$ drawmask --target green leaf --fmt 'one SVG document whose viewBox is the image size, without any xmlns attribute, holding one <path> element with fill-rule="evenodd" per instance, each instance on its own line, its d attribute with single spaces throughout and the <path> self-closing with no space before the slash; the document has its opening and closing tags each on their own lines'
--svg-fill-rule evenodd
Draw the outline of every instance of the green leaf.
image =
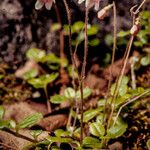
<svg viewBox="0 0 150 150">
<path fill-rule="evenodd" d="M 123 103 L 132 96 L 130 94 L 126 94 L 122 96 L 121 96 L 115 100 L 115 105 L 118 106 Z"/>
<path fill-rule="evenodd" d="M 26 57 L 29 59 L 35 60 L 37 62 L 42 58 L 45 56 L 46 56 L 46 55 L 45 51 L 35 48 L 32 48 L 28 50 L 26 54 Z"/>
<path fill-rule="evenodd" d="M 113 43 L 113 36 L 111 34 L 107 34 L 105 37 L 105 43 L 109 46 L 111 46 Z"/>
<path fill-rule="evenodd" d="M 0 79 L 3 79 L 4 77 L 4 75 L 2 74 L 0 74 Z"/>
<path fill-rule="evenodd" d="M 92 93 L 92 90 L 89 88 L 87 87 L 83 89 L 83 98 L 85 99 L 89 97 Z M 81 98 L 81 94 L 80 91 L 77 91 L 76 94 L 76 98 L 79 99 Z"/>
<path fill-rule="evenodd" d="M 64 25 L 63 27 L 64 35 L 69 35 L 69 25 Z M 71 26 L 72 35 L 73 34 L 76 32 L 73 30 L 73 26 Z"/>
<path fill-rule="evenodd" d="M 95 136 L 100 137 L 104 135 L 105 134 L 105 130 L 104 126 L 100 123 L 99 122 L 95 122 L 90 124 L 90 129 L 89 129 L 91 134 Z"/>
<path fill-rule="evenodd" d="M 53 96 L 52 96 L 50 100 L 52 102 L 50 103 L 57 104 L 61 104 L 63 102 L 67 101 L 69 99 L 62 95 L 55 95 Z"/>
<path fill-rule="evenodd" d="M 94 25 L 93 25 L 89 27 L 87 32 L 88 36 L 91 36 L 97 34 L 98 30 L 98 26 Z"/>
<path fill-rule="evenodd" d="M 44 63 L 48 62 L 49 63 L 53 63 L 60 64 L 60 58 L 58 57 L 54 54 L 50 54 L 46 55 L 40 59 L 40 62 Z"/>
<path fill-rule="evenodd" d="M 78 21 L 74 23 L 73 26 L 73 31 L 77 33 L 81 31 L 82 30 L 84 26 L 84 22 L 80 21 Z"/>
<path fill-rule="evenodd" d="M 150 150 L 150 139 L 148 139 L 146 144 L 148 149 L 149 150 Z"/>
<path fill-rule="evenodd" d="M 7 128 L 11 127 L 10 126 L 9 121 L 1 120 L 0 121 L 0 129 Z"/>
<path fill-rule="evenodd" d="M 4 107 L 1 105 L 0 106 L 0 119 L 2 119 L 4 115 L 5 111 Z"/>
<path fill-rule="evenodd" d="M 150 12 L 148 11 L 142 11 L 140 14 L 140 15 L 142 18 L 143 19 L 149 19 L 150 17 Z"/>
<path fill-rule="evenodd" d="M 131 34 L 130 33 L 129 31 L 120 31 L 117 35 L 117 37 L 124 37 Z"/>
<path fill-rule="evenodd" d="M 58 73 L 51 73 L 53 74 L 49 74 L 43 75 L 38 78 L 33 78 L 29 80 L 28 79 L 28 83 L 32 85 L 34 88 L 45 88 L 48 84 L 52 82 L 58 77 Z"/>
<path fill-rule="evenodd" d="M 33 130 L 29 133 L 35 138 L 37 138 L 42 132 L 42 130 Z"/>
<path fill-rule="evenodd" d="M 51 31 L 53 32 L 57 31 L 61 29 L 61 24 L 57 23 L 53 23 L 51 27 Z"/>
<path fill-rule="evenodd" d="M 122 122 L 124 121 L 120 118 L 117 119 L 119 120 L 117 120 L 115 125 L 111 127 L 109 128 L 111 129 L 108 129 L 106 137 L 113 138 L 111 139 L 116 138 L 123 135 L 126 130 L 128 126 L 125 122 Z"/>
<path fill-rule="evenodd" d="M 125 76 L 123 76 L 121 83 L 119 87 L 119 92 L 117 93 L 121 96 L 125 95 L 127 92 L 128 88 L 127 84 L 129 80 L 129 78 Z M 116 83 L 112 85 L 110 91 L 111 89 L 111 95 L 115 95 L 114 94 L 116 87 Z"/>
<path fill-rule="evenodd" d="M 87 122 L 95 117 L 100 111 L 99 109 L 90 109 L 92 110 L 88 110 L 84 112 L 83 117 L 83 122 Z"/>
<path fill-rule="evenodd" d="M 66 89 L 65 89 L 64 93 L 65 97 L 69 98 L 67 99 L 71 99 L 75 98 L 75 94 L 76 96 L 75 91 L 73 88 L 69 87 Z"/>
<path fill-rule="evenodd" d="M 92 46 L 98 46 L 100 44 L 100 40 L 98 38 L 94 38 L 96 39 L 89 40 L 89 45 Z"/>
<path fill-rule="evenodd" d="M 99 122 L 101 125 L 103 123 L 105 114 L 104 113 L 100 113 L 96 118 L 96 122 Z"/>
<path fill-rule="evenodd" d="M 102 146 L 100 142 L 97 138 L 91 137 L 85 137 L 83 140 L 83 146 L 86 147 L 94 149 L 97 148 L 102 148 Z"/>
<path fill-rule="evenodd" d="M 29 71 L 24 73 L 23 75 L 23 79 L 28 80 L 37 76 L 38 74 L 38 70 L 37 69 L 33 69 Z"/>
<path fill-rule="evenodd" d="M 144 57 L 141 59 L 141 63 L 143 66 L 147 66 L 150 65 L 150 54 L 148 54 L 148 55 Z"/>
<path fill-rule="evenodd" d="M 139 41 L 135 41 L 134 44 L 136 47 L 142 47 L 143 45 L 143 43 Z"/>
<path fill-rule="evenodd" d="M 10 128 L 11 128 L 15 129 L 16 127 L 16 122 L 14 120 L 10 120 L 9 122 Z"/>
<path fill-rule="evenodd" d="M 46 139 L 51 143 L 57 142 L 62 143 L 68 143 L 72 142 L 72 139 L 71 138 L 67 138 L 57 137 L 47 137 Z"/>
<path fill-rule="evenodd" d="M 59 129 L 55 130 L 54 134 L 55 132 L 56 137 L 62 137 L 69 136 L 69 132 L 67 131 L 62 130 L 64 129 Z"/>
<path fill-rule="evenodd" d="M 72 65 L 69 65 L 67 68 L 70 78 L 71 77 L 77 78 L 78 76 L 78 75 L 77 71 L 74 70 Z"/>
<path fill-rule="evenodd" d="M 29 116 L 23 119 L 17 126 L 18 129 L 28 128 L 38 123 L 42 118 L 42 114 L 40 113 L 36 113 L 34 114 Z"/>
</svg>

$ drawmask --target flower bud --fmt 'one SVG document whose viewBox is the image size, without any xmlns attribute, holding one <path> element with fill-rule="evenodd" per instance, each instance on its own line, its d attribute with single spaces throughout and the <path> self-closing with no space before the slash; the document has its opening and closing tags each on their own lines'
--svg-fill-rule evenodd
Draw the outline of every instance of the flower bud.
<svg viewBox="0 0 150 150">
<path fill-rule="evenodd" d="M 103 20 L 107 15 L 109 10 L 112 8 L 113 4 L 111 4 L 105 7 L 101 10 L 98 12 L 97 17 L 101 20 Z"/>
<path fill-rule="evenodd" d="M 135 22 L 130 31 L 130 34 L 135 36 L 139 33 L 140 27 L 140 19 L 138 18 L 136 18 Z"/>
<path fill-rule="evenodd" d="M 103 20 L 107 15 L 107 11 L 104 9 L 100 10 L 97 14 L 97 17 L 101 20 Z"/>
<path fill-rule="evenodd" d="M 135 36 L 136 35 L 138 34 L 139 30 L 139 26 L 135 24 L 134 24 L 131 29 L 130 32 L 130 34 Z"/>
</svg>

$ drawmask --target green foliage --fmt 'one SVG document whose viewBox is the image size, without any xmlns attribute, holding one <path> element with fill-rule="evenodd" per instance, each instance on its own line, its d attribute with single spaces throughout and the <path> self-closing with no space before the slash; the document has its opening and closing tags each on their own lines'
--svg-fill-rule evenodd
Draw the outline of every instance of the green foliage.
<svg viewBox="0 0 150 150">
<path fill-rule="evenodd" d="M 51 27 L 51 31 L 53 32 L 57 31 L 61 29 L 61 25 L 58 23 L 53 23 Z"/>
<path fill-rule="evenodd" d="M 65 97 L 69 99 L 71 99 L 75 98 L 76 94 L 75 90 L 73 88 L 69 87 L 66 89 L 65 88 L 64 95 Z"/>
<path fill-rule="evenodd" d="M 150 65 L 150 53 L 149 53 L 141 59 L 141 65 L 146 66 Z"/>
<path fill-rule="evenodd" d="M 79 44 L 84 41 L 84 29 L 83 31 L 84 27 L 84 22 L 80 21 L 75 22 L 71 27 L 72 31 L 72 35 L 73 34 L 78 36 L 74 37 L 76 38 L 72 40 L 72 45 L 75 46 L 76 46 L 77 42 Z M 89 37 L 93 37 L 92 36 L 97 34 L 99 29 L 100 28 L 96 25 L 90 25 L 89 23 L 88 27 L 88 31 L 87 33 Z M 90 40 L 89 38 L 89 43 L 87 43 L 91 46 L 95 46 L 99 45 L 100 41 L 98 38 L 91 38 Z M 69 29 L 68 25 L 64 25 L 64 33 L 65 35 L 69 35 Z"/>
<path fill-rule="evenodd" d="M 105 129 L 103 125 L 99 122 L 94 122 L 92 123 L 91 123 L 89 127 L 91 129 L 89 129 L 91 134 L 97 137 L 100 137 L 104 135 L 105 133 Z"/>
<path fill-rule="evenodd" d="M 1 105 L 0 106 L 0 119 L 2 119 L 4 115 L 5 111 L 4 107 Z"/>
<path fill-rule="evenodd" d="M 54 73 L 50 74 L 42 75 L 38 78 L 33 78 L 29 80 L 28 81 L 29 85 L 30 84 L 35 88 L 45 88 L 48 84 L 52 82 L 58 77 L 58 73 Z"/>
<path fill-rule="evenodd" d="M 150 150 L 150 139 L 148 139 L 146 145 L 147 143 L 147 146 L 148 150 Z"/>
<path fill-rule="evenodd" d="M 30 133 L 36 140 L 37 138 L 42 132 L 42 130 L 32 130 Z"/>
<path fill-rule="evenodd" d="M 89 88 L 87 87 L 83 89 L 83 98 L 85 99 L 89 97 L 92 93 L 92 90 Z M 81 93 L 82 92 L 78 91 L 76 93 L 76 98 L 79 99 L 81 98 Z"/>
<path fill-rule="evenodd" d="M 46 55 L 45 51 L 35 48 L 32 48 L 28 50 L 26 54 L 26 56 L 29 60 L 30 59 L 34 60 L 38 62 L 45 56 L 46 56 Z"/>
<path fill-rule="evenodd" d="M 92 137 L 85 137 L 83 140 L 83 147 L 85 147 L 93 149 L 98 148 L 96 149 L 101 149 L 102 148 L 102 144 L 101 144 L 99 139 Z"/>
<path fill-rule="evenodd" d="M 71 143 L 72 141 L 72 139 L 71 138 L 67 138 L 55 137 L 50 136 L 46 138 L 51 144 L 55 142 L 64 143 Z"/>
<path fill-rule="evenodd" d="M 28 71 L 23 74 L 23 79 L 28 80 L 33 78 L 37 76 L 38 74 L 38 70 L 37 69 L 33 69 L 29 71 Z"/>
<path fill-rule="evenodd" d="M 39 122 L 42 118 L 42 114 L 40 113 L 36 113 L 34 114 L 29 116 L 25 118 L 17 125 L 17 129 L 19 129 L 28 128 L 34 126 L 37 122 L 38 124 L 38 120 Z"/>
<path fill-rule="evenodd" d="M 51 103 L 56 104 L 62 104 L 60 103 L 64 102 L 68 100 L 68 98 L 62 95 L 57 94 L 53 96 L 52 96 L 50 100 Z"/>
<path fill-rule="evenodd" d="M 4 77 L 4 75 L 2 74 L 0 74 L 0 79 L 3 79 Z"/>
<path fill-rule="evenodd" d="M 119 96 L 122 96 L 126 94 L 128 89 L 128 86 L 127 85 L 129 80 L 128 77 L 124 76 L 123 77 L 121 83 L 119 87 L 119 94 L 118 92 Z M 116 83 L 112 85 L 111 90 L 111 95 L 115 95 L 114 94 L 116 87 Z"/>
<path fill-rule="evenodd" d="M 49 54 L 46 54 L 44 50 L 38 49 L 36 48 L 32 48 L 28 50 L 26 54 L 27 58 L 30 59 L 34 60 L 34 61 L 42 63 L 46 65 L 52 70 L 58 70 L 61 64 L 62 67 L 67 67 L 68 65 L 68 60 L 64 58 L 65 59 L 61 59 L 54 54 L 53 53 Z"/>
<path fill-rule="evenodd" d="M 118 137 L 124 134 L 128 126 L 127 123 L 126 123 L 120 118 L 118 118 L 114 126 L 113 124 L 110 128 L 111 129 L 108 129 L 106 137 L 107 138 L 113 139 Z"/>
<path fill-rule="evenodd" d="M 56 129 L 58 130 L 54 130 L 56 131 L 54 132 L 57 138 L 58 137 L 66 137 L 70 135 L 71 134 L 67 131 L 62 130 L 64 129 Z"/>
<path fill-rule="evenodd" d="M 65 101 L 70 100 L 71 100 L 71 101 L 75 99 L 80 100 L 81 96 L 80 91 L 78 91 L 76 92 L 73 88 L 69 87 L 67 88 L 66 88 L 63 95 L 61 95 L 57 94 L 51 97 L 50 101 L 55 104 L 59 104 Z M 84 99 L 88 98 L 91 94 L 92 92 L 90 88 L 87 87 L 83 89 L 83 95 Z"/>
<path fill-rule="evenodd" d="M 99 114 L 101 109 L 97 108 L 98 109 L 91 109 L 84 112 L 83 117 L 83 122 L 88 123 L 88 122 Z"/>
<path fill-rule="evenodd" d="M 9 121 L 1 120 L 0 121 L 0 129 L 7 128 L 11 127 L 10 126 Z"/>
</svg>

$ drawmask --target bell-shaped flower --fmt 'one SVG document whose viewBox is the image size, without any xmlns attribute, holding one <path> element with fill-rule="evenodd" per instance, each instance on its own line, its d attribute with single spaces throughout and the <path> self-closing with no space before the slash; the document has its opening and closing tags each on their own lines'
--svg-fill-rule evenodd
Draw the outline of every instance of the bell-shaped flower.
<svg viewBox="0 0 150 150">
<path fill-rule="evenodd" d="M 99 9 L 99 4 L 101 0 L 79 0 L 78 3 L 80 4 L 85 1 L 85 7 L 90 8 L 94 6 L 94 9 L 97 10 Z"/>
<path fill-rule="evenodd" d="M 55 3 L 55 0 L 37 0 L 35 4 L 35 9 L 39 10 L 40 9 L 45 5 L 46 9 L 50 10 L 52 6 L 53 3 Z"/>
</svg>

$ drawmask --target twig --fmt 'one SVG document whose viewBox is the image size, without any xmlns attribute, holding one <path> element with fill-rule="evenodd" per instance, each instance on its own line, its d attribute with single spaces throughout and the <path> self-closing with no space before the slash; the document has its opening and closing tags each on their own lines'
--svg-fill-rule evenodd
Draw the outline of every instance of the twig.
<svg viewBox="0 0 150 150">
<path fill-rule="evenodd" d="M 47 85 L 45 88 L 44 86 L 44 90 L 46 97 L 47 103 L 47 107 L 48 113 L 51 113 L 52 112 L 51 103 L 50 103 L 48 94 L 47 89 Z"/>
<path fill-rule="evenodd" d="M 118 112 L 115 118 L 113 125 L 115 125 L 115 124 L 122 109 L 129 104 L 137 100 L 141 97 L 149 93 L 150 91 L 149 89 L 148 91 L 146 91 L 143 93 L 133 98 L 128 99 L 127 102 L 120 107 Z"/>
<path fill-rule="evenodd" d="M 13 147 L 1 142 L 0 141 L 0 145 L 2 145 L 2 147 L 0 147 L 0 148 L 4 149 L 2 148 L 5 147 L 11 149 L 16 150 L 16 148 L 13 148 Z"/>
<path fill-rule="evenodd" d="M 33 143 L 36 143 L 37 141 L 28 137 L 21 134 L 13 131 L 7 128 L 3 128 L 2 130 L 11 134 L 19 138 L 20 138 L 24 139 Z"/>
</svg>

